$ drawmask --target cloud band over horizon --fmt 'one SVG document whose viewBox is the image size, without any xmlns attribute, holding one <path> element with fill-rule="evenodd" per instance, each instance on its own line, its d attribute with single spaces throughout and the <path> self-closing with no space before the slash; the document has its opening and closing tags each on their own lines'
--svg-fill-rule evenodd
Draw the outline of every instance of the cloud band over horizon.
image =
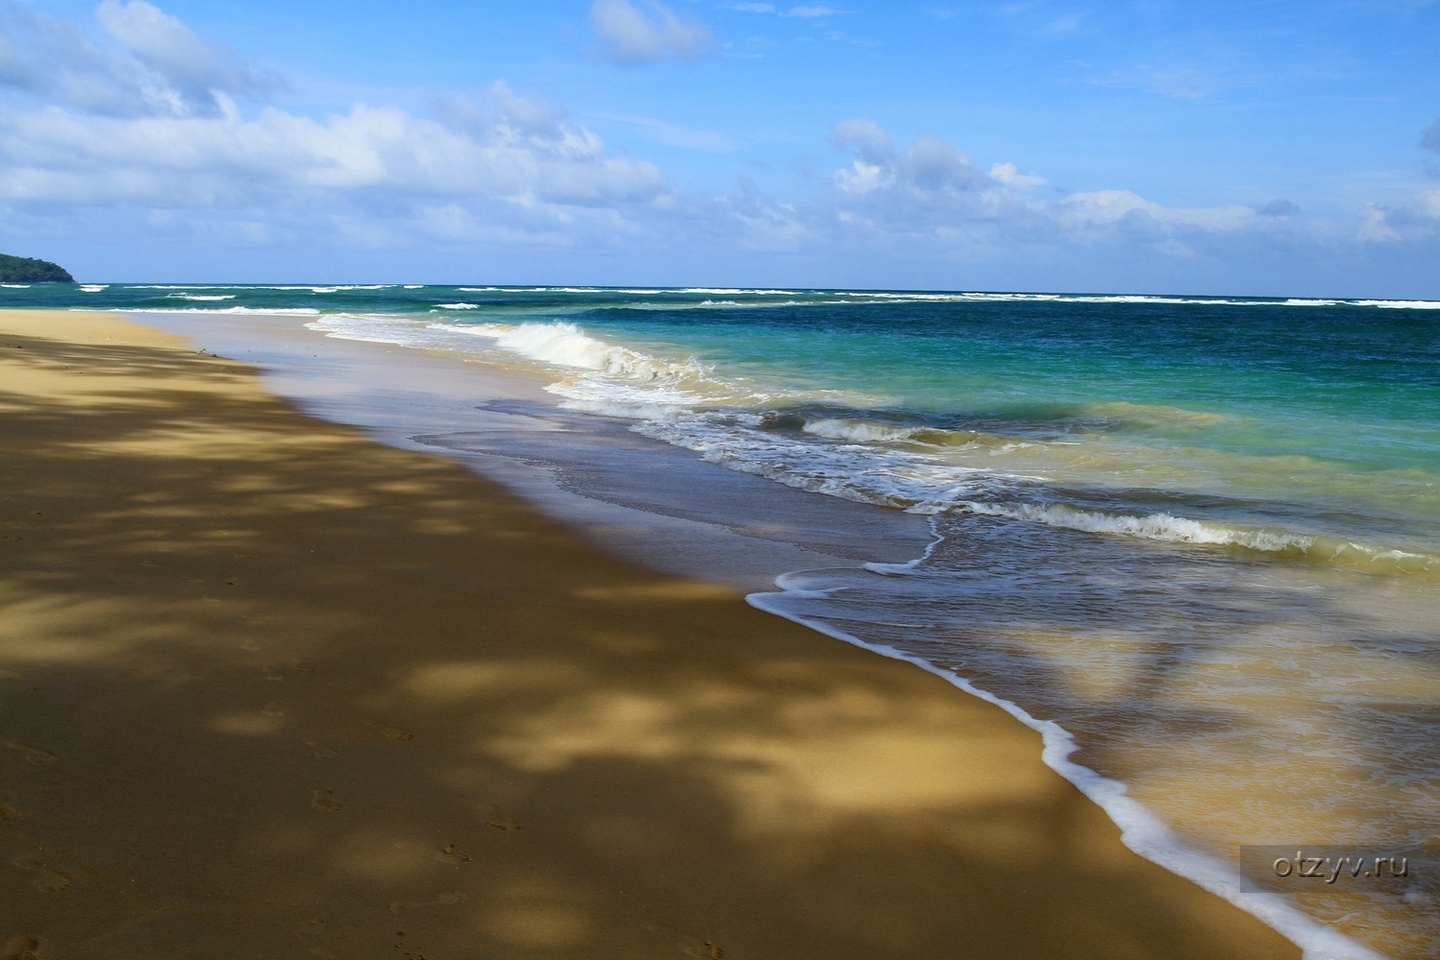
<svg viewBox="0 0 1440 960">
<path fill-rule="evenodd" d="M 738 165 L 730 188 L 706 191 L 654 160 L 609 147 L 599 132 L 544 97 L 516 91 L 502 78 L 476 93 L 436 93 L 426 109 L 354 100 L 347 109 L 314 116 L 275 105 L 288 81 L 144 0 L 103 0 L 89 25 L 9 3 L 0 6 L 0 202 L 6 211 L 5 244 L 63 248 L 66 232 L 87 231 L 97 239 L 168 250 L 179 244 L 207 244 L 244 261 L 246 249 L 328 249 L 315 263 L 374 263 L 361 252 L 396 251 L 418 263 L 429 249 L 448 265 L 501 246 L 512 260 L 526 249 L 559 281 L 567 263 L 586 273 L 626 258 L 614 282 L 785 282 L 835 285 L 856 264 L 858 285 L 954 285 L 984 276 L 1027 279 L 1036 289 L 1092 278 L 1100 286 L 1126 279 L 1136 289 L 1193 275 L 1198 285 L 1237 282 L 1257 256 L 1291 260 L 1290 285 L 1305 267 L 1377 252 L 1399 264 L 1433 258 L 1440 233 L 1440 186 L 1419 184 L 1403 202 L 1360 201 L 1348 221 L 1313 216 L 1283 195 L 1256 204 L 1168 205 L 1124 186 L 1072 191 L 1052 184 L 1052 175 L 1003 156 L 983 166 L 941 136 L 921 133 L 902 145 L 873 117 L 830 117 L 828 141 L 808 144 L 830 159 L 787 196 L 763 189 Z M 601 55 L 627 71 L 689 61 L 714 48 L 712 31 L 658 3 L 598 0 L 588 10 Z M 612 117 L 675 147 L 725 155 L 738 149 L 732 139 L 646 118 Z M 1416 274 L 1401 295 L 1440 295 L 1440 282 Z M 1422 151 L 1440 151 L 1439 120 L 1417 138 Z M 814 19 L 837 12 L 816 7 L 781 11 Z M 1326 293 L 1319 275 L 1312 289 L 1274 292 Z M 704 263 L 718 276 L 695 274 Z"/>
</svg>

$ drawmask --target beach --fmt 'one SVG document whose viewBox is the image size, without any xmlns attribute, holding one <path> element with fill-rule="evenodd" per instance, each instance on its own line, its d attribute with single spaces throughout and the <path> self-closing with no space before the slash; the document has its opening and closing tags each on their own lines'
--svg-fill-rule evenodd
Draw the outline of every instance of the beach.
<svg viewBox="0 0 1440 960">
<path fill-rule="evenodd" d="M 1127 850 L 1107 816 L 1040 761 L 1041 737 L 998 709 L 909 664 L 883 658 L 749 607 L 732 587 L 656 573 L 598 549 L 496 485 L 440 457 L 380 446 L 352 429 L 307 417 L 265 391 L 252 368 L 113 315 L 14 310 L 0 315 L 0 399 L 4 434 L 0 643 L 0 856 L 0 925 L 9 955 L 42 957 L 662 957 L 891 956 L 1298 957 L 1299 950 L 1253 917 Z"/>
</svg>

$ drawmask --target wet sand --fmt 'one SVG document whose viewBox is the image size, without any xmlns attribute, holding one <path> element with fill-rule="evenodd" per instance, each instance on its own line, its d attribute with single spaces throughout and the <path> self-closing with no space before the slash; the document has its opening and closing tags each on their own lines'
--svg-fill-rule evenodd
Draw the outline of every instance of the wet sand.
<svg viewBox="0 0 1440 960">
<path fill-rule="evenodd" d="M 658 574 L 599 551 L 501 488 L 442 458 L 377 445 L 349 428 L 305 417 L 264 391 L 253 369 L 111 315 L 0 312 L 0 937 L 5 955 L 42 957 L 791 958 L 1016 956 L 1298 958 L 1299 951 L 1257 920 L 1126 850 L 1104 814 L 1040 762 L 1039 735 L 920 669 L 870 654 L 752 609 L 730 588 Z"/>
</svg>

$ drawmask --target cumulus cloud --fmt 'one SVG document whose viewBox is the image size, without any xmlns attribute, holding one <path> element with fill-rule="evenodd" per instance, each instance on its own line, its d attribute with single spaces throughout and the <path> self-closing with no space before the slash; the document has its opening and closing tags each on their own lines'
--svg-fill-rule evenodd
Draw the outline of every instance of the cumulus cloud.
<svg viewBox="0 0 1440 960">
<path fill-rule="evenodd" d="M 627 0 L 595 0 L 590 9 L 590 18 L 602 56 L 613 62 L 628 65 L 650 64 L 669 59 L 692 60 L 712 46 L 714 41 L 708 29 L 698 22 L 682 20 L 658 0 L 643 0 L 644 10 Z"/>
<path fill-rule="evenodd" d="M 48 102 L 115 116 L 146 114 L 219 114 L 228 100 L 264 94 L 279 85 L 277 77 L 249 66 L 230 49 L 203 40 L 174 18 L 142 0 L 126 3 L 104 0 L 96 10 L 96 18 L 114 43 L 109 47 L 93 42 L 79 27 L 50 15 L 10 4 L 0 5 L 0 86 Z"/>
<path fill-rule="evenodd" d="M 178 19 L 141 0 L 105 0 L 95 14 L 101 28 L 119 47 L 108 50 L 71 23 L 6 5 L 0 28 L 0 114 L 0 199 L 12 221 L 95 207 L 143 209 L 151 227 L 188 223 L 199 233 L 228 221 L 225 236 L 268 237 L 275 223 L 314 213 L 304 229 L 398 243 L 407 231 L 440 238 L 529 236 L 548 243 L 565 234 L 556 225 L 569 224 L 571 241 L 585 232 L 576 225 L 592 224 L 592 236 L 624 236 L 636 211 L 665 208 L 673 192 L 657 167 L 646 161 L 608 152 L 602 138 L 542 98 L 523 96 L 499 80 L 480 96 L 440 98 L 425 117 L 397 107 L 360 104 L 321 119 L 266 106 L 244 110 L 235 99 L 267 82 L 231 52 L 196 35 Z"/>
<path fill-rule="evenodd" d="M 1051 205 L 1050 210 L 1059 222 L 1074 227 L 1100 227 L 1127 222 L 1132 226 L 1150 221 L 1158 224 L 1191 226 L 1211 231 L 1232 231 L 1254 223 L 1258 213 L 1250 208 L 1238 205 L 1202 208 L 1172 208 L 1150 201 L 1128 190 L 1101 190 L 1073 193 Z"/>
<path fill-rule="evenodd" d="M 848 166 L 833 172 L 831 179 L 837 218 L 844 222 L 909 231 L 993 219 L 1010 200 L 1008 186 L 977 167 L 966 154 L 936 136 L 919 137 L 904 149 L 897 148 L 890 136 L 873 121 L 851 118 L 836 124 L 831 135 L 832 145 L 855 154 Z"/>
<path fill-rule="evenodd" d="M 175 93 L 184 109 L 210 113 L 220 107 L 219 94 L 231 95 L 266 91 L 275 81 L 259 74 L 228 48 L 203 40 L 177 19 L 143 0 L 135 0 L 123 5 L 115 0 L 102 0 L 95 14 L 105 30 L 128 49 L 139 63 L 164 79 Z"/>
<path fill-rule="evenodd" d="M 652 163 L 605 155 L 601 139 L 587 129 L 562 122 L 539 123 L 502 102 L 490 111 L 464 101 L 449 104 L 449 124 L 414 116 L 400 108 L 359 106 L 321 122 L 268 107 L 250 120 L 231 110 L 218 117 L 89 118 L 65 111 L 47 110 L 3 117 L 0 142 L 0 195 L 16 200 L 78 203 L 139 202 L 165 207 L 234 206 L 293 190 L 385 190 L 397 195 L 500 198 L 528 204 L 586 205 L 641 201 L 664 190 L 664 180 Z"/>
<path fill-rule="evenodd" d="M 1419 192 L 1408 202 L 1397 206 L 1374 202 L 1367 204 L 1357 233 L 1358 240 L 1369 243 L 1380 243 L 1418 240 L 1434 236 L 1440 229 L 1440 189 Z"/>
<path fill-rule="evenodd" d="M 1021 173 L 1015 162 L 994 163 L 986 172 L 961 150 L 934 136 L 920 137 L 900 148 L 880 126 L 866 119 L 848 119 L 835 125 L 830 138 L 832 145 L 853 155 L 848 165 L 831 172 L 828 205 L 821 217 L 842 224 L 842 231 L 858 232 L 888 243 L 911 237 L 933 247 L 957 250 L 1035 244 L 1066 246 L 1112 243 L 1145 246 L 1165 255 L 1185 257 L 1219 237 L 1241 235 L 1248 231 L 1288 229 L 1288 218 L 1299 210 L 1287 201 L 1276 201 L 1258 211 L 1245 206 L 1171 207 L 1123 189 L 1085 191 L 1046 196 L 1033 192 L 1048 181 L 1035 173 Z"/>
<path fill-rule="evenodd" d="M 1023 188 L 1042 186 L 1049 182 L 1046 178 L 1032 174 L 1023 174 L 1019 172 L 1017 166 L 1012 162 L 997 163 L 992 165 L 990 176 L 996 180 L 1007 185 Z"/>
</svg>

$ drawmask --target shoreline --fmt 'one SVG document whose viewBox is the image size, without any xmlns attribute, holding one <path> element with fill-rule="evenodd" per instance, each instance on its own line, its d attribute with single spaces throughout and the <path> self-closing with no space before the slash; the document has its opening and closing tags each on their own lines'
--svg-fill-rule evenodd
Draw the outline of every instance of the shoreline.
<svg viewBox="0 0 1440 960">
<path fill-rule="evenodd" d="M 954 956 L 956 951 L 1102 957 L 1298 957 L 1299 949 L 1247 914 L 1125 849 L 1107 816 L 1041 762 L 1038 734 L 943 680 L 745 606 L 738 590 L 656 573 L 593 548 L 497 485 L 439 457 L 380 446 L 352 429 L 301 415 L 263 389 L 255 370 L 111 315 L 0 312 L 5 442 L 0 717 L 4 719 L 1 934 L 41 957 L 112 955 L 316 956 L 539 956 Z"/>
</svg>

